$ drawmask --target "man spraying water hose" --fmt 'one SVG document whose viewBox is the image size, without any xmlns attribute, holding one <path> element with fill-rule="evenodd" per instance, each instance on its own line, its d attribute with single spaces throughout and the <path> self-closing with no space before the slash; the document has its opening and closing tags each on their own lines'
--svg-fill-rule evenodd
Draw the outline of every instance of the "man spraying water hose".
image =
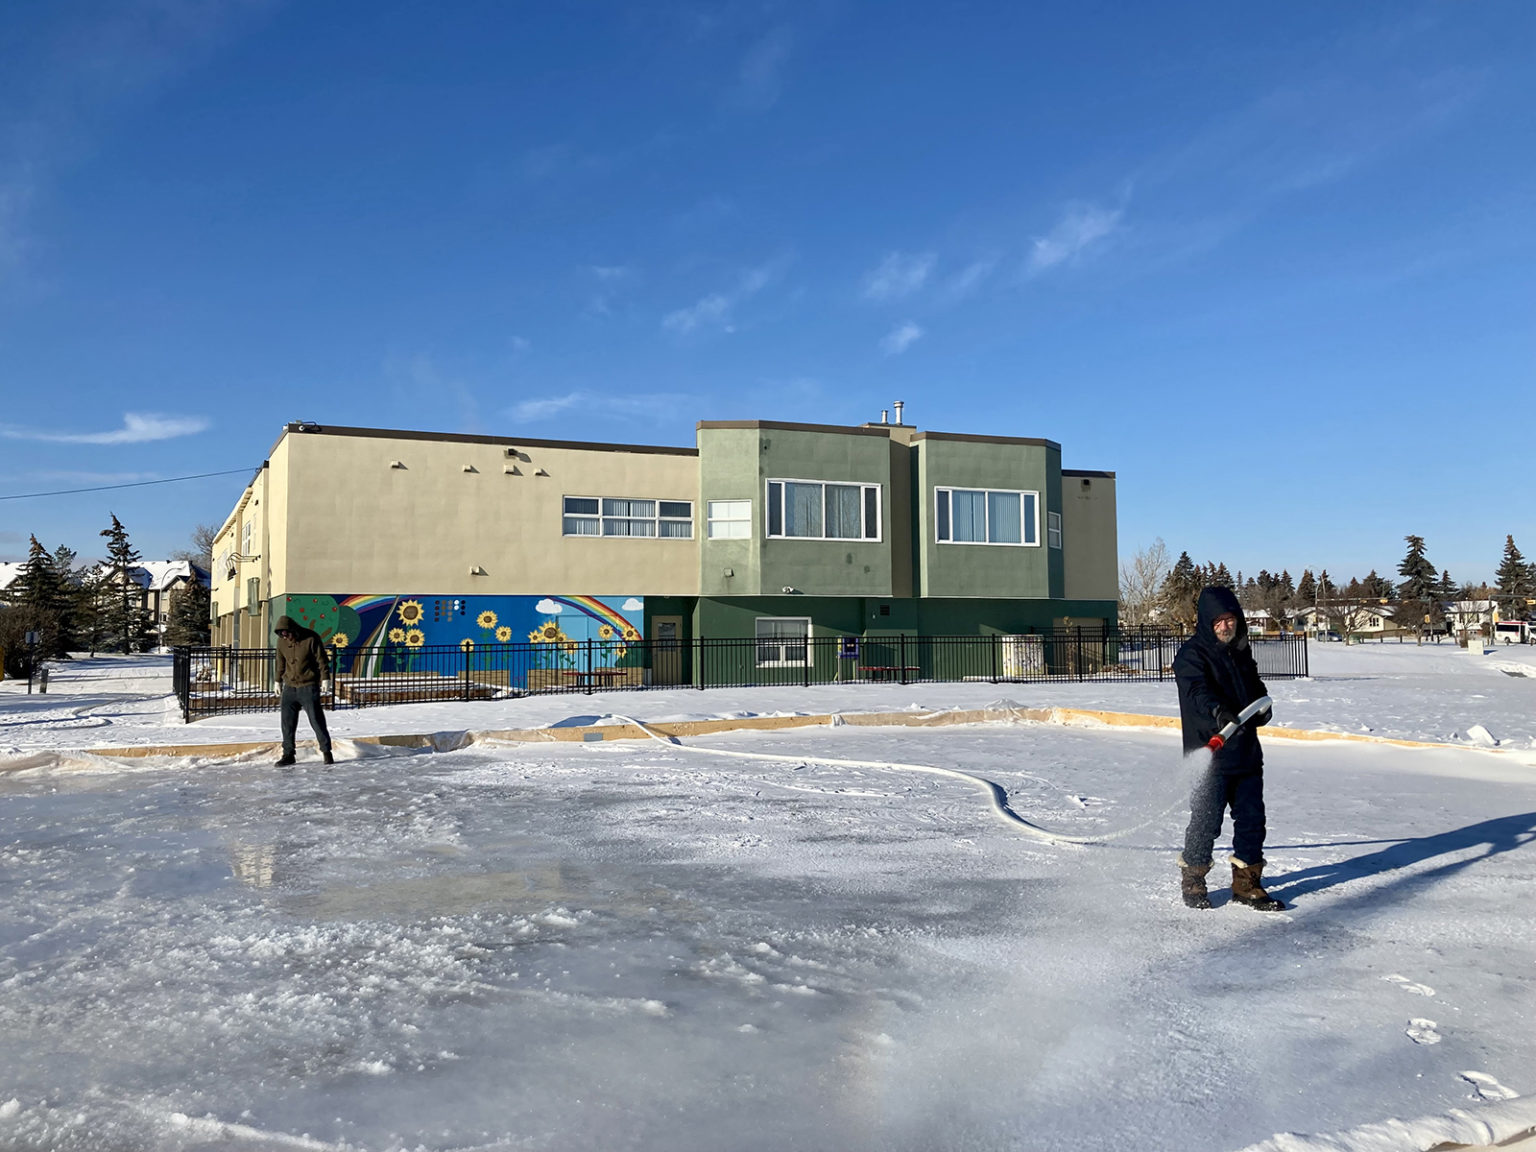
<svg viewBox="0 0 1536 1152">
<path fill-rule="evenodd" d="M 1262 750 L 1255 729 L 1271 717 L 1267 707 L 1240 723 L 1243 710 L 1267 696 L 1248 641 L 1246 625 L 1238 599 L 1228 587 L 1204 587 L 1198 600 L 1196 633 L 1180 647 L 1174 662 L 1186 755 L 1209 756 L 1209 764 L 1196 784 L 1191 797 L 1191 816 L 1179 862 L 1183 903 L 1192 908 L 1211 908 L 1205 880 L 1212 865 L 1212 852 L 1228 808 L 1233 822 L 1232 899 L 1261 911 L 1277 911 L 1285 906 L 1266 892 L 1261 883 L 1265 829 Z"/>
</svg>

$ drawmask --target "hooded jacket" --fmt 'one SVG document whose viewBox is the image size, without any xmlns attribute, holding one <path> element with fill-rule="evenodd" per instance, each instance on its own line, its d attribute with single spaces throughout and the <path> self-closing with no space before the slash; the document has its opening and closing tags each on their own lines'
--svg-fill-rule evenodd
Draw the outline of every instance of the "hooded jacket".
<svg viewBox="0 0 1536 1152">
<path fill-rule="evenodd" d="M 1235 715 L 1249 704 L 1267 694 L 1252 653 L 1242 609 L 1236 595 L 1227 587 L 1211 586 L 1203 589 L 1198 600 L 1196 633 L 1180 647 L 1173 664 L 1179 698 L 1185 751 L 1203 748 L 1221 727 L 1215 716 L 1222 709 Z M 1262 770 L 1263 753 L 1255 729 L 1270 718 L 1266 711 L 1245 724 L 1213 756 L 1213 768 L 1229 773 Z M 1235 636 L 1225 645 L 1216 638 L 1214 620 L 1228 611 L 1237 617 Z"/>
<path fill-rule="evenodd" d="M 287 616 L 282 616 L 274 623 L 274 631 L 289 630 L 294 634 L 290 637 L 276 636 L 275 676 L 279 685 L 295 687 L 314 686 L 330 678 L 328 654 L 317 634 L 297 623 Z"/>
</svg>

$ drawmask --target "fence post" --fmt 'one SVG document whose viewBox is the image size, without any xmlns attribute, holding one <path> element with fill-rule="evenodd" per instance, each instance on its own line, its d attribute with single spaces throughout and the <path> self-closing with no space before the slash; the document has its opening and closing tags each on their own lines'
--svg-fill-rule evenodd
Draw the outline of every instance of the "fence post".
<svg viewBox="0 0 1536 1152">
<path fill-rule="evenodd" d="M 806 657 L 803 667 L 802 687 L 808 687 L 810 682 L 811 665 L 814 660 L 815 650 L 814 636 L 807 634 Z"/>
<path fill-rule="evenodd" d="M 998 682 L 999 672 L 998 634 L 992 633 L 990 642 L 992 674 L 991 681 L 994 685 Z"/>
<path fill-rule="evenodd" d="M 899 661 L 901 668 L 900 673 L 902 686 L 907 684 L 907 668 L 906 637 L 904 632 L 899 633 Z"/>
<path fill-rule="evenodd" d="M 704 650 L 704 639 L 701 635 L 694 639 L 695 650 L 694 671 L 698 689 L 702 691 L 705 687 Z"/>
<path fill-rule="evenodd" d="M 585 642 L 586 672 L 586 694 L 592 694 L 595 675 L 592 656 L 593 652 L 593 641 L 589 635 Z"/>
<path fill-rule="evenodd" d="M 1074 625 L 1075 667 L 1077 674 L 1077 678 L 1080 682 L 1085 679 L 1083 653 L 1081 633 L 1081 625 Z"/>
<path fill-rule="evenodd" d="M 461 649 L 462 663 L 463 663 L 462 674 L 463 685 L 460 697 L 467 702 L 470 698 L 470 651 L 467 647 Z"/>
</svg>

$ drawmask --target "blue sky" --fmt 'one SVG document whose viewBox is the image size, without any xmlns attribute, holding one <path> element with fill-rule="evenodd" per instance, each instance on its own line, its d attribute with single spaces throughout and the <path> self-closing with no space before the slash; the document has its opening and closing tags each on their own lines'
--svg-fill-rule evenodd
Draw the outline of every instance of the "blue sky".
<svg viewBox="0 0 1536 1152">
<path fill-rule="evenodd" d="M 1536 7 L 1526 3 L 1211 4 L 603 3 L 21 3 L 0 9 L 0 496 L 242 469 L 211 480 L 0 502 L 0 558 L 21 558 L 29 534 L 94 555 L 111 511 L 149 557 L 183 546 L 195 522 L 221 521 L 287 421 L 687 445 L 700 418 L 861 423 L 899 399 L 921 428 L 1057 439 L 1066 466 L 1118 472 L 1121 558 L 1153 540 L 1235 568 L 1395 569 L 1410 531 L 1456 579 L 1491 578 L 1507 532 L 1536 555 L 1530 476 L 1536 286 Z"/>
</svg>

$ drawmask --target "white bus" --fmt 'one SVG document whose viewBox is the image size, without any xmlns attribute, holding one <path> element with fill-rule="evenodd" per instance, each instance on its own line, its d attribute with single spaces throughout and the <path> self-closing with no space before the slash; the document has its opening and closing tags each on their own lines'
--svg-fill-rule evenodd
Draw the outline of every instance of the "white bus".
<svg viewBox="0 0 1536 1152">
<path fill-rule="evenodd" d="M 1532 625 L 1525 621 L 1500 621 L 1494 624 L 1494 632 L 1493 639 L 1495 644 L 1527 644 L 1532 642 Z"/>
</svg>

